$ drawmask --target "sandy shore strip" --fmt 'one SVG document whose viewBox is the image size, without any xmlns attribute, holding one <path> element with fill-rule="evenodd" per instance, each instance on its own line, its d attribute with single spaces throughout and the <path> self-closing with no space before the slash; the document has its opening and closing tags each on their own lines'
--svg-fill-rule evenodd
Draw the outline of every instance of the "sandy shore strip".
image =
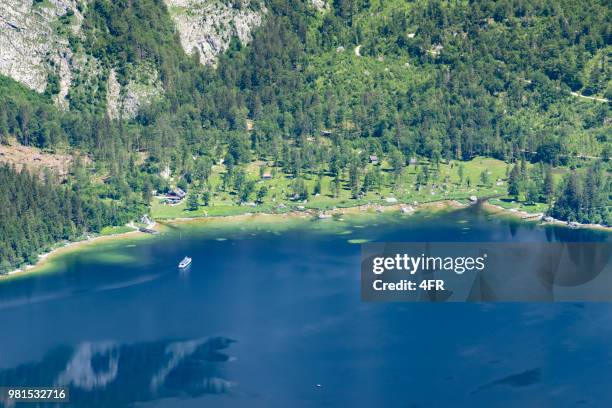
<svg viewBox="0 0 612 408">
<path fill-rule="evenodd" d="M 520 219 L 524 221 L 535 222 L 540 222 L 543 224 L 548 224 L 568 227 L 569 228 L 579 228 L 594 229 L 603 231 L 612 232 L 612 227 L 599 224 L 586 224 L 575 222 L 570 225 L 567 221 L 558 220 L 553 218 L 551 221 L 544 221 L 543 218 L 546 215 L 542 213 L 531 213 L 521 210 L 513 209 L 509 209 L 484 201 L 481 204 L 484 209 L 494 214 L 502 214 L 512 216 Z"/>
<path fill-rule="evenodd" d="M 202 217 L 187 217 L 168 219 L 150 224 L 145 227 L 151 229 L 160 224 L 175 224 L 206 220 L 220 220 L 232 222 L 258 217 L 265 218 L 269 217 L 285 219 L 290 218 L 309 218 L 317 216 L 322 213 L 332 215 L 355 214 L 374 211 L 380 213 L 392 211 L 401 211 L 404 207 L 410 213 L 420 210 L 440 210 L 454 208 L 462 208 L 467 206 L 455 200 L 442 200 L 414 205 L 400 203 L 391 205 L 367 204 L 350 207 L 341 207 L 325 210 L 306 209 L 302 211 L 295 210 L 283 213 L 267 213 L 259 212 L 234 215 Z M 81 241 L 67 242 L 39 256 L 35 265 L 27 265 L 4 274 L 0 274 L 0 280 L 19 275 L 36 272 L 52 257 L 93 244 L 138 235 L 146 235 L 145 233 L 134 229 L 135 230 L 123 233 L 92 237 Z"/>
<path fill-rule="evenodd" d="M 205 220 L 220 220 L 231 222 L 255 218 L 273 218 L 277 219 L 300 218 L 312 218 L 323 214 L 331 216 L 355 214 L 366 212 L 384 213 L 394 211 L 399 211 L 409 214 L 422 210 L 438 211 L 464 208 L 474 204 L 465 204 L 455 200 L 441 200 L 423 203 L 399 203 L 390 205 L 368 204 L 350 207 L 339 207 L 327 210 L 305 209 L 300 211 L 294 210 L 283 213 L 272 213 L 258 212 L 235 215 L 202 217 L 184 217 L 169 219 L 165 219 L 147 226 L 150 230 L 157 225 L 186 223 Z M 45 264 L 50 257 L 54 257 L 70 250 L 75 250 L 93 243 L 100 243 L 137 235 L 149 235 L 136 229 L 128 232 L 94 237 L 80 241 L 68 242 L 46 253 L 40 255 L 36 264 L 23 267 L 0 276 L 0 280 L 14 276 L 34 272 Z M 541 222 L 543 214 L 503 208 L 482 200 L 479 205 L 493 214 L 500 214 L 509 215 L 530 222 Z M 595 224 L 575 224 L 581 228 L 589 228 L 612 232 L 612 227 Z M 570 227 L 566 221 L 554 220 L 552 222 L 542 223 Z"/>
<path fill-rule="evenodd" d="M 112 234 L 92 237 L 78 241 L 66 242 L 47 252 L 39 255 L 36 264 L 32 265 L 27 265 L 21 268 L 16 269 L 5 274 L 0 274 L 0 280 L 15 276 L 16 275 L 22 275 L 26 273 L 34 272 L 41 267 L 52 257 L 96 243 L 101 243 L 127 237 L 146 234 L 135 229 L 134 230 L 117 234 Z"/>
</svg>

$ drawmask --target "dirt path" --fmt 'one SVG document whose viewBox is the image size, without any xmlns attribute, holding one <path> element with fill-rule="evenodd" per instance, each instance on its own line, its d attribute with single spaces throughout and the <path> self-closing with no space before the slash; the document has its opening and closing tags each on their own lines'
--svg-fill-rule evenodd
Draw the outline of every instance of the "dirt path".
<svg viewBox="0 0 612 408">
<path fill-rule="evenodd" d="M 571 92 L 571 95 L 582 98 L 587 99 L 593 100 L 606 103 L 610 102 L 610 100 L 603 98 L 599 98 L 590 96 L 586 96 L 576 92 Z"/>
</svg>

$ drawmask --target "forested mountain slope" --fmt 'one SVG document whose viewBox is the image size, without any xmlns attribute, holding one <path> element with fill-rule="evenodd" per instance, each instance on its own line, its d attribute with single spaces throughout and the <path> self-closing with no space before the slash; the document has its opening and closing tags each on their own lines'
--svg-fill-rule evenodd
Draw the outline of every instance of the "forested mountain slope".
<svg viewBox="0 0 612 408">
<path fill-rule="evenodd" d="M 100 43 L 113 47 L 116 42 L 113 38 L 127 38 L 130 42 L 141 43 L 162 42 L 175 42 L 175 27 L 185 50 L 190 55 L 195 50 L 200 54 L 202 63 L 214 63 L 218 54 L 226 50 L 233 36 L 237 35 L 244 45 L 250 41 L 252 29 L 260 25 L 266 10 L 264 4 L 256 0 L 236 3 L 206 0 L 139 1 L 131 4 L 122 1 L 42 0 L 6 0 L 0 3 L 0 72 L 15 79 L 32 89 L 49 94 L 60 108 L 80 109 L 95 102 L 98 108 L 105 108 L 110 117 L 133 117 L 141 106 L 146 105 L 162 93 L 159 68 L 148 59 L 120 58 L 111 65 L 97 49 Z M 129 13 L 121 21 L 112 19 L 113 14 L 123 12 L 129 5 Z M 98 45 L 88 42 L 95 29 Z M 156 33 L 153 27 L 162 29 Z M 163 24 L 155 23 L 162 20 Z"/>
<path fill-rule="evenodd" d="M 14 68 L 14 61 L 0 60 L 0 70 L 40 92 L 34 92 L 7 78 L 0 78 L 0 142 L 10 138 L 51 151 L 69 152 L 75 148 L 88 153 L 92 164 L 81 181 L 70 185 L 90 197 L 111 202 L 126 210 L 136 203 L 148 205 L 153 191 L 163 191 L 176 184 L 203 192 L 230 191 L 234 185 L 236 197 L 250 197 L 241 190 L 250 183 L 235 183 L 236 173 L 256 159 L 291 177 L 329 176 L 359 195 L 368 178 L 363 169 L 369 155 L 380 157 L 396 176 L 415 156 L 429 163 L 486 156 L 512 162 L 523 157 L 546 166 L 581 168 L 587 158 L 609 158 L 610 145 L 612 82 L 608 63 L 612 47 L 612 10 L 606 1 L 535 0 L 463 1 L 343 0 L 328 1 L 268 0 L 262 2 L 241 0 L 101 0 L 62 2 L 58 0 L 10 1 L 0 7 L 3 52 L 21 41 L 20 23 L 42 18 L 51 29 L 48 43 L 24 61 L 37 76 L 35 87 Z M 224 176 L 222 185 L 211 185 L 208 179 L 213 163 Z M 609 202 L 608 165 L 598 188 Z M 606 220 L 607 206 L 596 217 Z M 41 83 L 39 70 L 48 76 Z"/>
</svg>

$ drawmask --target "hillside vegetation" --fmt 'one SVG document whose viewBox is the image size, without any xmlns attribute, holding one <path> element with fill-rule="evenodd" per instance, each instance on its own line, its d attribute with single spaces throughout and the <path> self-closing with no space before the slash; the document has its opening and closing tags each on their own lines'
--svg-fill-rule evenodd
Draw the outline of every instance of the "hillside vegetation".
<svg viewBox="0 0 612 408">
<path fill-rule="evenodd" d="M 612 80 L 608 62 L 612 44 L 612 10 L 606 1 L 535 0 L 465 1 L 335 0 L 318 9 L 308 1 L 270 0 L 259 6 L 267 9 L 262 25 L 252 31 L 249 46 L 234 38 L 214 66 L 202 65 L 198 52 L 186 54 L 169 11 L 162 0 L 94 1 L 83 7 L 80 35 L 70 35 L 70 48 L 98 60 L 102 73 L 115 72 L 118 83 L 127 84 L 146 67 L 159 74 L 160 91 L 131 118 L 110 118 L 107 113 L 108 76 L 70 91 L 70 110 L 60 112 L 53 103 L 53 91 L 37 94 L 7 78 L 0 78 L 0 143 L 14 137 L 21 143 L 67 154 L 75 148 L 88 153 L 92 162 L 72 171 L 67 187 L 116 206 L 122 219 L 151 203 L 153 196 L 178 185 L 189 192 L 195 213 L 206 211 L 199 206 L 214 204 L 229 206 L 252 201 L 272 208 L 282 201 L 310 197 L 309 205 L 332 206 L 343 200 L 355 203 L 379 199 L 394 194 L 405 199 L 440 198 L 505 190 L 512 180 L 512 200 L 553 206 L 555 215 L 568 220 L 609 222 L 611 127 Z M 505 169 L 504 175 L 471 166 L 479 156 L 494 160 Z M 279 191 L 260 190 L 259 171 L 270 171 Z M 510 181 L 511 169 L 520 161 L 529 162 L 522 174 Z M 473 176 L 457 182 L 460 161 L 466 163 L 463 172 L 478 172 L 478 180 Z M 380 165 L 368 165 L 370 155 L 377 156 Z M 232 8 L 248 7 L 241 1 L 232 1 Z M 566 177 L 547 177 L 548 173 L 562 174 Z M 598 174 L 591 182 L 584 174 Z"/>
</svg>

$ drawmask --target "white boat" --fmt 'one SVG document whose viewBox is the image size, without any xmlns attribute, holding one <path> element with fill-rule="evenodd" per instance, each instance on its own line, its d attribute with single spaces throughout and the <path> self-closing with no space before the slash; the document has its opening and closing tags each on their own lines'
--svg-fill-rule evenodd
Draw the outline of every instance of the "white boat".
<svg viewBox="0 0 612 408">
<path fill-rule="evenodd" d="M 193 259 L 189 257 L 186 257 L 179 263 L 178 267 L 182 269 L 185 268 L 191 264 L 192 260 Z"/>
</svg>

